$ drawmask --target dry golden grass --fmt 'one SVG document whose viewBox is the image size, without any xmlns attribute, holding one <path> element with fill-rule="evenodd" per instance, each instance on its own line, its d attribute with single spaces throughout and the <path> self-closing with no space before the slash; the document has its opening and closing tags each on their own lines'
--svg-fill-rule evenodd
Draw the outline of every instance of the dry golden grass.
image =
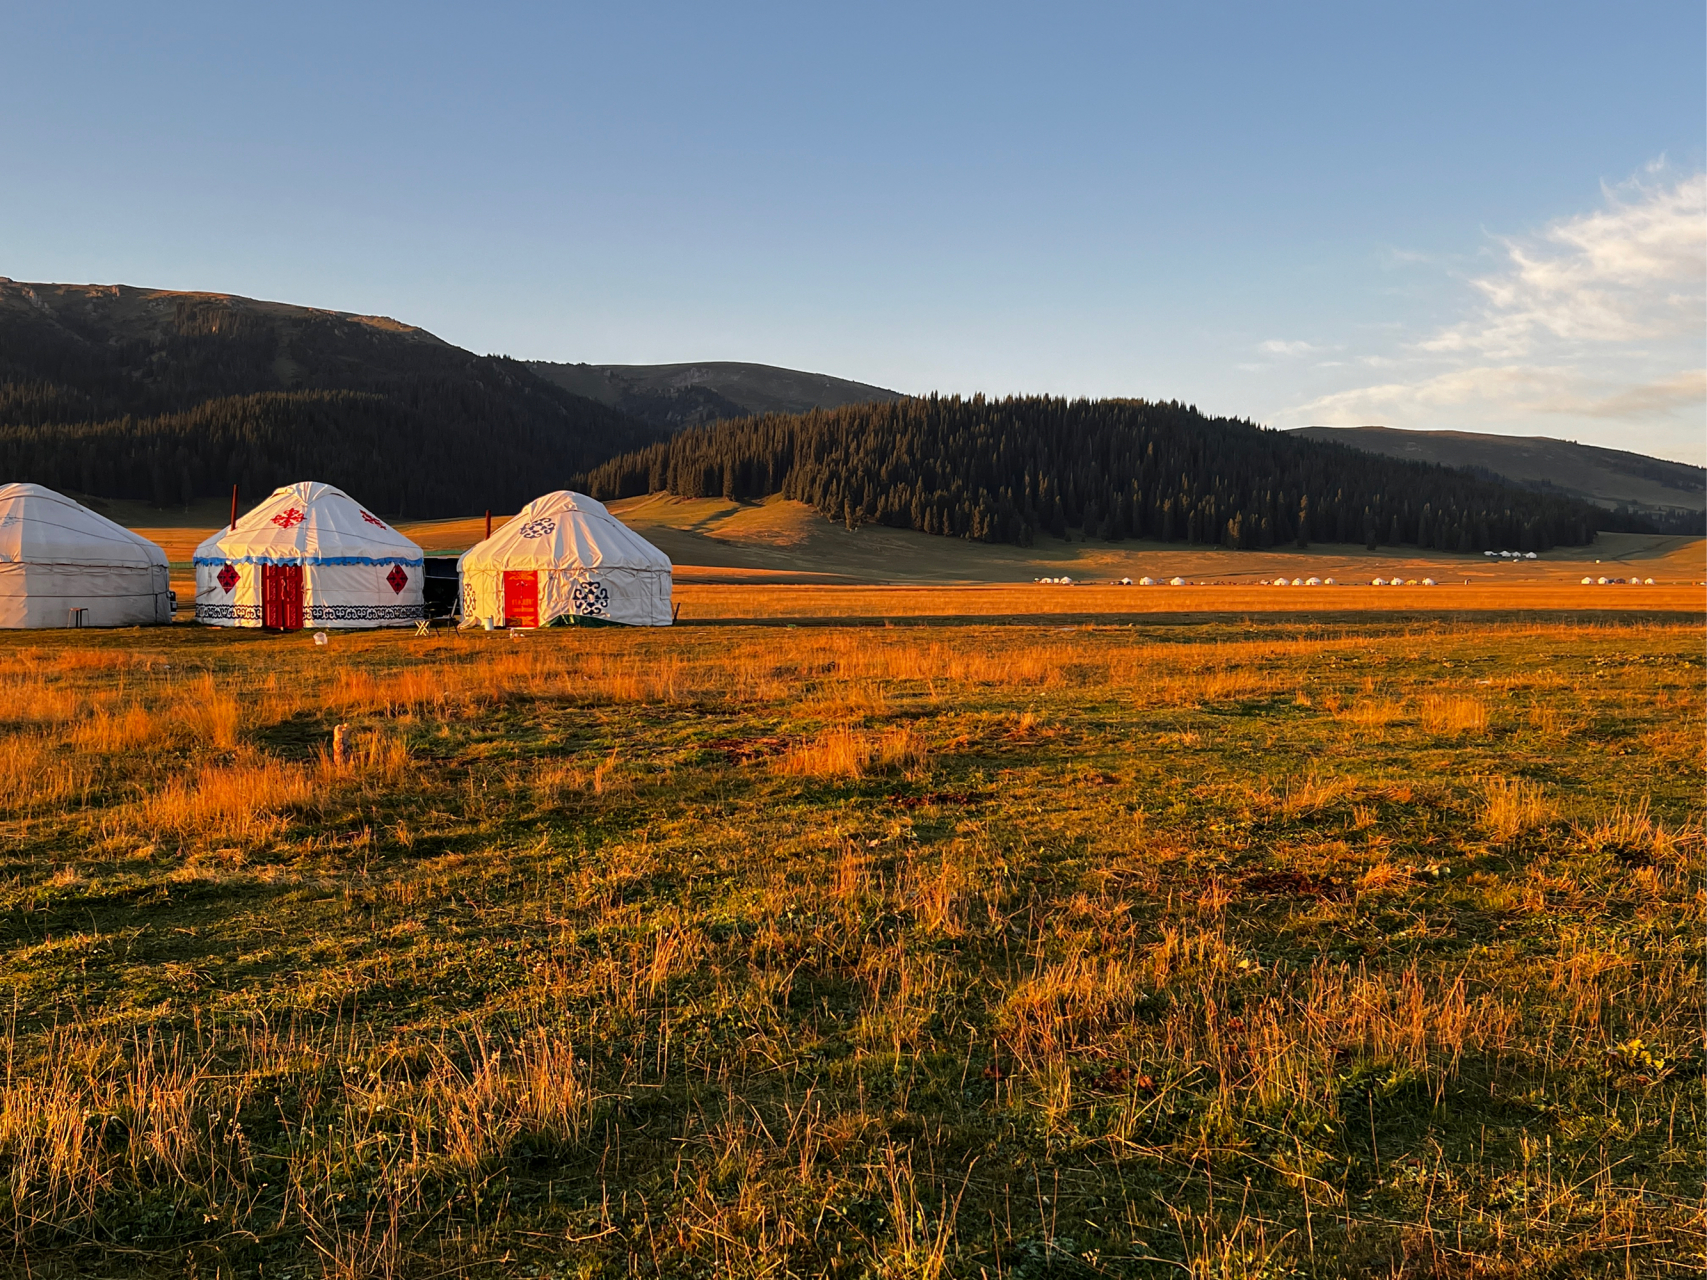
<svg viewBox="0 0 1707 1280">
<path fill-rule="evenodd" d="M 1518 836 L 1541 827 L 1549 821 L 1554 811 L 1541 784 L 1522 778 L 1491 778 L 1484 783 L 1481 813 L 1481 822 L 1491 838 L 1500 843 L 1508 842 Z"/>
<path fill-rule="evenodd" d="M 1423 699 L 1421 710 L 1421 721 L 1424 727 L 1435 733 L 1448 735 L 1465 733 L 1478 734 L 1486 732 L 1488 719 L 1486 704 L 1475 697 L 1431 695 Z"/>
<path fill-rule="evenodd" d="M 304 767 L 253 758 L 235 765 L 205 765 L 193 781 L 172 779 L 140 804 L 137 823 L 149 838 L 207 836 L 216 841 L 249 842 L 274 836 L 284 827 L 279 810 L 308 802 L 314 794 L 312 774 Z"/>
<path fill-rule="evenodd" d="M 0 736 L 0 807 L 12 813 L 25 813 L 63 805 L 86 789 L 92 783 L 93 771 L 87 763 L 58 750 L 45 738 L 24 734 Z"/>
<path fill-rule="evenodd" d="M 1407 717 L 1407 707 L 1403 700 L 1364 698 L 1356 701 L 1336 714 L 1338 718 L 1358 730 L 1369 731 L 1378 731 Z"/>
<path fill-rule="evenodd" d="M 819 778 L 860 778 L 872 759 L 872 745 L 867 735 L 846 725 L 828 729 L 790 749 L 773 763 L 773 770 L 781 775 Z"/>
<path fill-rule="evenodd" d="M 909 725 L 894 726 L 878 733 L 844 724 L 828 728 L 792 746 L 771 762 L 772 771 L 784 776 L 855 779 L 874 771 L 880 772 L 916 768 L 928 758 L 929 750 L 923 738 Z"/>
<path fill-rule="evenodd" d="M 1557 581 L 1394 588 L 1350 585 L 1282 591 L 1237 581 L 1189 586 L 1122 587 L 1094 584 L 1069 587 L 1033 584 L 914 586 L 769 585 L 757 583 L 730 585 L 678 581 L 674 593 L 683 620 L 851 618 L 900 621 L 905 619 L 1054 616 L 1091 619 L 1149 615 L 1201 614 L 1237 617 L 1252 616 L 1476 613 L 1498 615 L 1599 611 L 1700 617 L 1707 608 L 1698 589 L 1686 583 L 1624 590 Z"/>
</svg>

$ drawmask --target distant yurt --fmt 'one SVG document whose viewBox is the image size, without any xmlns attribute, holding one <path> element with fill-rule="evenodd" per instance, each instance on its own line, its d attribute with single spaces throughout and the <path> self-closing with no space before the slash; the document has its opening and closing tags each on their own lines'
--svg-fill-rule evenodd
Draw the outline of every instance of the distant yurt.
<svg viewBox="0 0 1707 1280">
<path fill-rule="evenodd" d="M 519 627 L 545 626 L 557 622 L 602 622 L 661 626 L 671 624 L 671 562 L 662 552 L 612 516 L 602 504 L 582 494 L 559 490 L 536 499 L 489 537 L 464 553 L 460 560 L 465 624 Z"/>
<path fill-rule="evenodd" d="M 162 548 L 69 498 L 39 485 L 18 483 L 0 486 L 0 628 L 108 627 L 165 624 L 172 622 L 168 561 Z"/>
<path fill-rule="evenodd" d="M 229 527 L 203 541 L 195 550 L 196 621 L 213 625 L 263 627 L 292 631 L 303 627 L 356 628 L 408 625 L 423 618 L 423 550 L 336 487 L 316 482 L 302 482 L 279 489 Z"/>
</svg>

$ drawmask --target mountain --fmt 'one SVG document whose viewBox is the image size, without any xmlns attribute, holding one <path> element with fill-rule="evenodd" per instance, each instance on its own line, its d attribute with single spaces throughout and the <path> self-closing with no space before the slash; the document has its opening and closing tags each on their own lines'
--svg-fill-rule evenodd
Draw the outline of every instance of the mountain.
<svg viewBox="0 0 1707 1280">
<path fill-rule="evenodd" d="M 515 360 L 475 355 L 400 321 L 209 293 L 177 292 L 112 285 L 27 284 L 0 277 L 0 476 L 111 498 L 144 499 L 163 506 L 228 494 L 233 483 L 254 500 L 283 483 L 313 478 L 345 488 L 382 512 L 417 517 L 510 509 L 619 452 L 650 443 L 664 433 L 610 406 L 572 394 Z"/>
<path fill-rule="evenodd" d="M 1629 452 L 1543 437 L 1520 437 L 1453 431 L 1411 431 L 1378 426 L 1344 427 L 1309 426 L 1291 432 L 1304 438 L 1341 443 L 1369 453 L 1473 470 L 1515 484 L 1585 500 L 1609 509 L 1623 508 L 1661 517 L 1707 512 L 1707 469 Z"/>
<path fill-rule="evenodd" d="M 1128 537 L 1250 548 L 1290 543 L 1361 541 L 1367 546 L 1406 544 L 1464 552 L 1492 549 L 1536 550 L 1590 542 L 1597 528 L 1629 528 L 1633 518 L 1573 499 L 1504 484 L 1434 465 L 1394 460 L 1228 418 L 1211 418 L 1176 402 L 929 397 L 734 420 L 689 430 L 596 467 L 584 482 L 594 497 L 614 499 L 661 491 L 688 498 L 756 499 L 780 493 L 850 525 L 882 524 L 983 541 L 1030 545 L 1041 533 L 1118 541 Z"/>
<path fill-rule="evenodd" d="M 593 399 L 667 430 L 706 425 L 719 420 L 772 413 L 802 413 L 814 408 L 832 408 L 855 403 L 901 400 L 898 392 L 844 379 L 759 364 L 726 362 L 656 365 L 596 365 L 535 362 L 529 368 L 574 394 Z"/>
</svg>

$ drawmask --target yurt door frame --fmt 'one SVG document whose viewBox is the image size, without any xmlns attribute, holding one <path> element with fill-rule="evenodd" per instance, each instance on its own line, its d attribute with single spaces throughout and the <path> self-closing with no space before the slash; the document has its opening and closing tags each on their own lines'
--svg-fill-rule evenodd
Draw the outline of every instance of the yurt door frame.
<svg viewBox="0 0 1707 1280">
<path fill-rule="evenodd" d="M 504 625 L 508 627 L 535 627 L 539 626 L 538 571 L 505 571 L 503 575 L 504 607 Z"/>
<path fill-rule="evenodd" d="M 261 567 L 263 626 L 270 629 L 295 630 L 303 628 L 304 605 L 303 570 L 300 564 L 265 565 Z"/>
</svg>

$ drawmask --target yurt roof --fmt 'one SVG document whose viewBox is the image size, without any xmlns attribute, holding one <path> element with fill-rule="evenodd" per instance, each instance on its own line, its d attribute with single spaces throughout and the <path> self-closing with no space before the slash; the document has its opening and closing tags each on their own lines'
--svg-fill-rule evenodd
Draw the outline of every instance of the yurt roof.
<svg viewBox="0 0 1707 1280">
<path fill-rule="evenodd" d="M 663 552 L 622 523 L 597 501 L 579 493 L 558 490 L 535 499 L 491 535 L 463 554 L 458 565 L 463 571 L 482 566 L 528 569 L 630 569 L 670 573 L 672 564 Z"/>
<path fill-rule="evenodd" d="M 36 484 L 17 483 L 0 486 L 0 563 L 29 563 L 62 565 L 131 566 L 167 565 L 166 555 L 159 546 L 62 494 Z"/>
<path fill-rule="evenodd" d="M 195 563 L 422 564 L 422 549 L 338 488 L 319 482 L 300 482 L 277 489 L 269 497 L 238 519 L 234 528 L 224 529 L 204 540 L 195 551 Z"/>
</svg>

